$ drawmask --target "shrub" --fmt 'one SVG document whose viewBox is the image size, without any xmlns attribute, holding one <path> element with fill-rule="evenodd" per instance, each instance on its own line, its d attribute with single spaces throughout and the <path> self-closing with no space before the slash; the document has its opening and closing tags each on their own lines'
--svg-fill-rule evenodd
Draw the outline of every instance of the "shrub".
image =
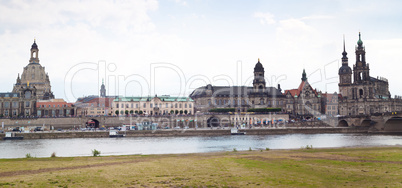
<svg viewBox="0 0 402 188">
<path fill-rule="evenodd" d="M 92 153 L 94 157 L 100 156 L 101 152 L 95 149 L 93 151 L 92 149 Z"/>
<path fill-rule="evenodd" d="M 209 112 L 226 113 L 231 112 L 235 112 L 235 108 L 213 108 L 215 109 L 210 109 Z"/>
<path fill-rule="evenodd" d="M 33 158 L 30 153 L 27 153 L 26 156 L 26 158 Z"/>
<path fill-rule="evenodd" d="M 51 155 L 52 158 L 56 157 L 56 153 L 54 151 Z"/>
<path fill-rule="evenodd" d="M 248 112 L 280 112 L 281 110 L 281 108 L 251 108 L 246 111 Z"/>
<path fill-rule="evenodd" d="M 237 149 L 235 148 L 233 148 L 233 152 L 237 152 Z"/>
<path fill-rule="evenodd" d="M 249 151 L 252 151 L 251 147 L 249 147 Z"/>
<path fill-rule="evenodd" d="M 264 150 L 268 151 L 271 149 L 267 148 Z"/>
</svg>

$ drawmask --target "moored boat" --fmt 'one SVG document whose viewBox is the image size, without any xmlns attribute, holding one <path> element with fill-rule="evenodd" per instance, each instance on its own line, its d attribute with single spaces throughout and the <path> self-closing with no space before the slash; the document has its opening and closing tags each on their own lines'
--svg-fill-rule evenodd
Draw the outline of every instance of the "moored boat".
<svg viewBox="0 0 402 188">
<path fill-rule="evenodd" d="M 6 132 L 5 137 L 2 139 L 7 140 L 22 140 L 23 138 L 23 136 L 15 136 L 17 135 L 13 132 Z"/>
</svg>

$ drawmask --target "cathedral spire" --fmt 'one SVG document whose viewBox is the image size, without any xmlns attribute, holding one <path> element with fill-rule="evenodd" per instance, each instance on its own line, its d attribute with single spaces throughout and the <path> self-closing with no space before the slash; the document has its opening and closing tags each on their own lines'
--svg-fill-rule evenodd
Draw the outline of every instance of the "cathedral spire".
<svg viewBox="0 0 402 188">
<path fill-rule="evenodd" d="M 343 55 L 342 60 L 342 64 L 347 64 L 348 62 L 347 53 L 345 47 L 345 36 L 343 36 L 343 46 L 344 50 L 342 54 Z"/>
</svg>

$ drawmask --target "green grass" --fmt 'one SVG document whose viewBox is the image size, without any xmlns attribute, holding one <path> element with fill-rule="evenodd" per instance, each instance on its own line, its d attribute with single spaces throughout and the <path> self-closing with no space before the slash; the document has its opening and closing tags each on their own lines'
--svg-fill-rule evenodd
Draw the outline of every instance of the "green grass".
<svg viewBox="0 0 402 188">
<path fill-rule="evenodd" d="M 402 154 L 402 147 L 378 147 L 376 148 L 355 148 L 280 150 L 271 150 L 264 152 L 247 151 L 193 154 L 151 155 L 146 156 L 138 155 L 126 156 L 72 157 L 5 159 L 0 159 L 0 187 L 142 187 L 275 187 L 339 187 L 343 186 L 354 187 L 402 187 L 402 182 L 400 178 L 402 170 L 401 158 Z"/>
</svg>

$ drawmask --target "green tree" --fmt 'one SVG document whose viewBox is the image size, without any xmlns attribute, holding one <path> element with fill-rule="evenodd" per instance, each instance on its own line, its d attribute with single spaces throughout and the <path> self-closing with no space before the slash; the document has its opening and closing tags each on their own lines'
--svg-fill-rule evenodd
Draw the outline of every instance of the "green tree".
<svg viewBox="0 0 402 188">
<path fill-rule="evenodd" d="M 184 114 L 187 114 L 189 112 L 186 110 L 184 110 Z"/>
<path fill-rule="evenodd" d="M 138 110 L 137 111 L 136 109 L 135 114 L 138 114 Z"/>
<path fill-rule="evenodd" d="M 172 110 L 171 109 L 170 114 L 174 114 L 174 110 Z"/>
<path fill-rule="evenodd" d="M 180 114 L 183 114 L 183 110 L 180 110 Z"/>
<path fill-rule="evenodd" d="M 178 114 L 180 112 L 177 110 L 175 110 L 175 114 Z"/>
<path fill-rule="evenodd" d="M 115 112 L 116 115 L 119 115 L 119 111 L 117 109 Z"/>
<path fill-rule="evenodd" d="M 125 110 L 125 115 L 128 115 L 129 113 L 129 111 L 127 110 Z"/>
<path fill-rule="evenodd" d="M 143 112 L 141 109 L 139 112 L 140 115 L 144 113 Z"/>
<path fill-rule="evenodd" d="M 134 112 L 133 110 L 130 110 L 130 111 L 131 116 Z"/>
</svg>

